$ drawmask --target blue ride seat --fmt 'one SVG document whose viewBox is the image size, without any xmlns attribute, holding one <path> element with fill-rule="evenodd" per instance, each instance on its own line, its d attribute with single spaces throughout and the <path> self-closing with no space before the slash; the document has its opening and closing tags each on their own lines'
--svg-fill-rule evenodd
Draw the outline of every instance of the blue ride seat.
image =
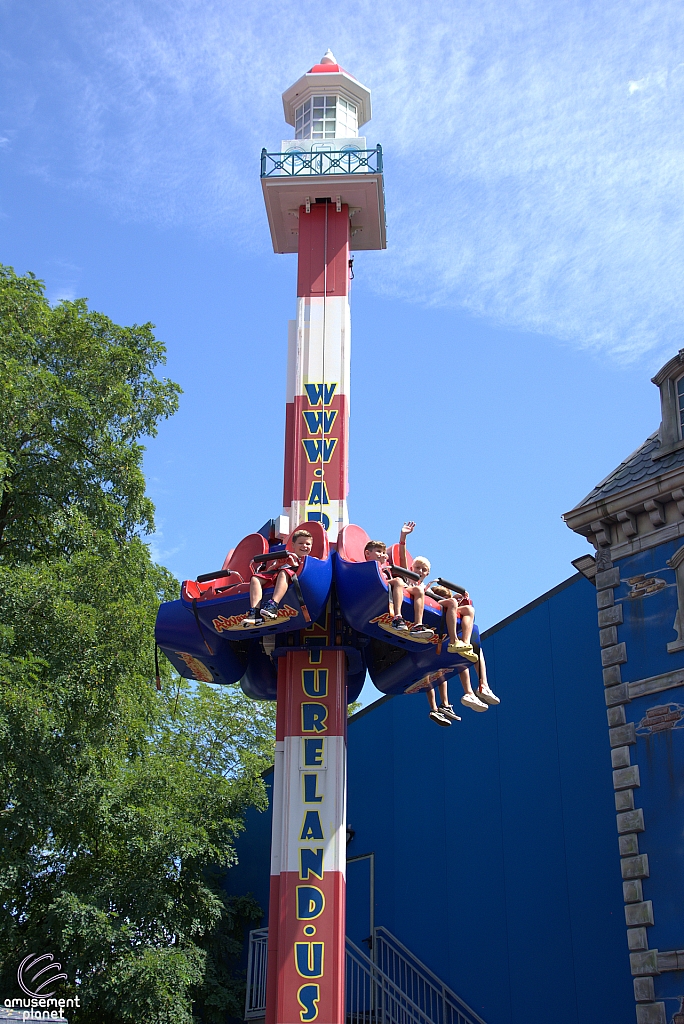
<svg viewBox="0 0 684 1024">
<path fill-rule="evenodd" d="M 353 629 L 369 638 L 365 653 L 369 673 L 374 684 L 381 692 L 394 694 L 414 691 L 434 685 L 441 678 L 453 676 L 470 663 L 456 654 L 449 654 L 446 625 L 440 604 L 427 597 L 423 622 L 435 630 L 435 637 L 426 643 L 411 639 L 405 634 L 388 631 L 391 618 L 389 611 L 389 584 L 377 561 L 365 561 L 364 548 L 370 538 L 361 527 L 351 524 L 341 529 L 338 539 L 335 572 L 336 591 L 343 615 Z M 413 601 L 405 596 L 401 613 L 407 621 L 413 622 Z M 479 645 L 479 632 L 475 626 L 472 639 L 473 645 Z M 398 558 L 398 550 L 389 552 Z"/>
</svg>

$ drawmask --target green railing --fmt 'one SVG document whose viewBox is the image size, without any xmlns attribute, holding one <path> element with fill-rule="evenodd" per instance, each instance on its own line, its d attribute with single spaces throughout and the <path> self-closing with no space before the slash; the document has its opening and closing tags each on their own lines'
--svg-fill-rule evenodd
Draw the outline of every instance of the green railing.
<svg viewBox="0 0 684 1024">
<path fill-rule="evenodd" d="M 382 148 L 379 143 L 374 149 L 366 150 L 348 148 L 340 151 L 326 150 L 315 151 L 293 150 L 283 153 L 270 153 L 264 148 L 261 153 L 261 178 L 308 176 L 366 174 L 383 174 L 383 159 Z"/>
</svg>

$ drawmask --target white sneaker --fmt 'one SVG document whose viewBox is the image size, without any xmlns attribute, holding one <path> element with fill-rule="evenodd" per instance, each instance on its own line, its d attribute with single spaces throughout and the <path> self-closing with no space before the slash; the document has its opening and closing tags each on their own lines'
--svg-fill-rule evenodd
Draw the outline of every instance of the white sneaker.
<svg viewBox="0 0 684 1024">
<path fill-rule="evenodd" d="M 483 702 L 489 705 L 495 706 L 500 704 L 500 700 L 488 687 L 484 689 L 481 687 L 476 691 L 476 696 Z"/>
<path fill-rule="evenodd" d="M 488 710 L 488 705 L 481 700 L 473 693 L 465 693 L 461 698 L 461 702 L 464 706 L 468 707 L 477 712 L 483 712 Z"/>
<path fill-rule="evenodd" d="M 443 704 L 438 706 L 438 710 L 440 714 L 452 721 L 461 721 L 460 716 L 456 715 L 454 711 L 453 706 L 449 704 Z"/>
<path fill-rule="evenodd" d="M 447 727 L 451 726 L 451 722 L 440 710 L 430 710 L 429 715 L 430 719 L 440 726 Z"/>
</svg>

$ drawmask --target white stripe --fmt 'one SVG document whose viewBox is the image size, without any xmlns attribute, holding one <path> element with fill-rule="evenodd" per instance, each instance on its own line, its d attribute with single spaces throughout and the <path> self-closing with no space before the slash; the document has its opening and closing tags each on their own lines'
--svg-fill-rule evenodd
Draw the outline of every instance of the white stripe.
<svg viewBox="0 0 684 1024">
<path fill-rule="evenodd" d="M 272 811 L 271 874 L 280 875 L 281 867 L 281 854 L 283 811 L 283 780 L 284 746 L 283 741 L 276 741 L 271 805 Z"/>
<path fill-rule="evenodd" d="M 344 877 L 346 870 L 346 744 L 343 736 L 325 736 L 323 764 L 317 767 L 304 765 L 304 746 L 302 737 L 285 737 L 282 758 L 282 806 L 278 824 L 280 835 L 276 842 L 276 814 L 274 806 L 273 827 L 273 846 L 279 845 L 279 871 L 299 871 L 299 848 L 324 849 L 323 862 L 325 871 L 341 871 Z M 313 820 L 320 820 L 324 838 L 305 841 L 300 838 L 307 811 L 317 812 Z M 316 794 L 324 799 L 314 803 L 304 803 L 304 774 L 316 775 Z M 274 780 L 274 796 L 276 791 L 276 784 Z"/>
<path fill-rule="evenodd" d="M 297 301 L 296 342 L 295 394 L 304 394 L 304 383 L 318 383 L 323 381 L 323 337 L 324 297 L 299 297 Z M 337 382 L 336 394 L 350 395 L 350 361 L 351 327 L 350 308 L 347 296 L 328 296 L 325 305 L 325 382 Z"/>
</svg>

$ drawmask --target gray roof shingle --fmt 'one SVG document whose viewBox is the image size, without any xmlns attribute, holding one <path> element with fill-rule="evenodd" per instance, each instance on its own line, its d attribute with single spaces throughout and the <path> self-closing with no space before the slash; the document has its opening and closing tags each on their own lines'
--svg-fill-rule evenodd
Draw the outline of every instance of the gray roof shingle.
<svg viewBox="0 0 684 1024">
<path fill-rule="evenodd" d="M 654 461 L 652 454 L 660 449 L 659 431 L 655 431 L 646 441 L 603 480 L 575 507 L 579 508 L 585 505 L 629 488 L 647 479 L 659 476 L 671 469 L 684 466 L 684 448 L 679 449 L 664 457 Z"/>
</svg>

